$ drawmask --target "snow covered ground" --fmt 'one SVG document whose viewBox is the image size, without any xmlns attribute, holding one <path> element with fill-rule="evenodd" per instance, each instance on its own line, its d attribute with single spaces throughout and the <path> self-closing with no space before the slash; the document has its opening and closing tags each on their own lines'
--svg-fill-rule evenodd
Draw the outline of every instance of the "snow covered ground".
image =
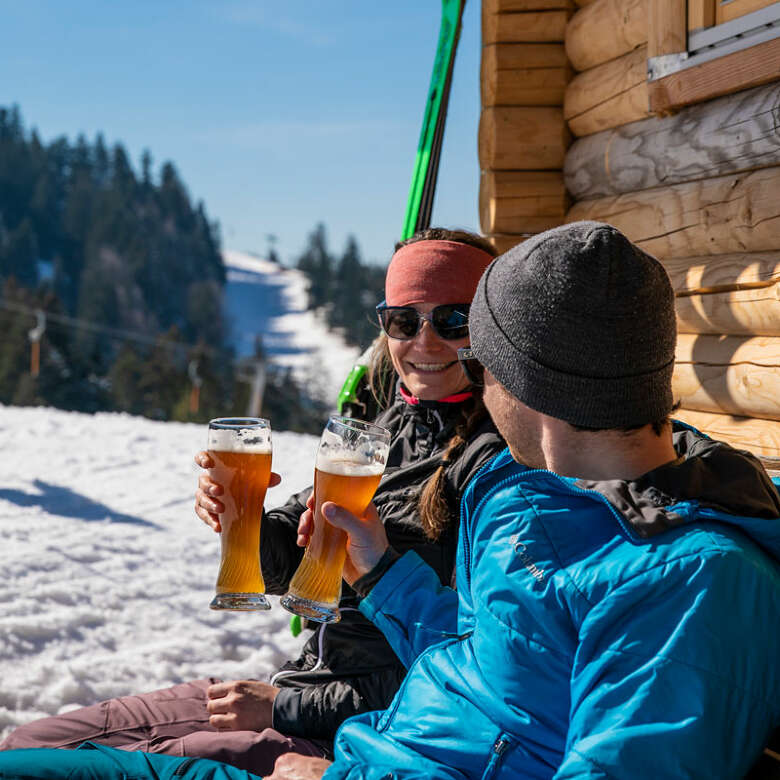
<svg viewBox="0 0 780 780">
<path fill-rule="evenodd" d="M 49 409 L 0 406 L 0 451 L 4 452 L 0 498 L 0 666 L 4 675 L 0 691 L 0 736 L 26 721 L 129 692 L 151 690 L 179 681 L 205 676 L 265 678 L 298 650 L 304 637 L 293 638 L 289 630 L 289 616 L 272 596 L 273 610 L 259 613 L 219 613 L 208 610 L 217 571 L 220 539 L 193 514 L 193 497 L 198 469 L 191 456 L 205 445 L 205 425 L 156 422 L 120 414 L 85 415 Z M 289 494 L 311 483 L 316 436 L 274 432 L 273 468 L 283 475 L 283 484 L 268 491 L 266 508 L 283 503 Z"/>
<path fill-rule="evenodd" d="M 49 409 L 0 406 L 0 446 L 4 464 L 0 475 L 0 663 L 0 738 L 21 723 L 118 695 L 154 689 L 199 676 L 266 679 L 286 659 L 297 653 L 305 637 L 292 638 L 288 615 L 273 596 L 271 612 L 219 613 L 208 610 L 218 567 L 219 538 L 194 515 L 193 504 L 198 471 L 192 455 L 206 445 L 205 425 L 157 422 L 119 414 L 84 415 Z M 292 367 L 298 377 L 332 403 L 357 354 L 307 310 L 304 275 L 244 253 L 225 252 L 229 275 L 225 296 L 238 355 L 252 353 L 255 333 L 263 333 L 263 346 L 276 364 Z M 273 463 L 284 483 L 268 492 L 266 508 L 282 504 L 289 494 L 311 484 L 317 437 L 274 431 Z"/>
<path fill-rule="evenodd" d="M 274 364 L 290 368 L 311 394 L 334 405 L 339 391 L 359 352 L 356 348 L 347 346 L 341 336 L 326 330 L 320 317 L 306 308 L 306 276 L 297 270 L 284 268 L 274 263 L 249 254 L 227 250 L 222 254 L 229 273 L 225 293 L 227 311 L 233 328 L 233 343 L 239 356 L 254 354 L 255 334 L 262 334 L 262 346 Z"/>
</svg>

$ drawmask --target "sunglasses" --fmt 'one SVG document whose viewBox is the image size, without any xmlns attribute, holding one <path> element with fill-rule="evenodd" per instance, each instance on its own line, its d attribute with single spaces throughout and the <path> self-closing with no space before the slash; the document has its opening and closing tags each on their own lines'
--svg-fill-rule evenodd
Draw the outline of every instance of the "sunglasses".
<svg viewBox="0 0 780 780">
<path fill-rule="evenodd" d="M 473 350 L 469 347 L 465 347 L 457 349 L 457 357 L 464 374 L 468 380 L 473 386 L 480 387 L 484 385 L 484 367 L 474 355 Z"/>
<path fill-rule="evenodd" d="M 376 309 L 380 324 L 388 337 L 398 340 L 411 340 L 418 334 L 424 321 L 428 321 L 433 329 L 437 336 L 445 340 L 454 340 L 468 337 L 468 319 L 470 304 L 450 304 L 438 305 L 428 314 L 423 314 L 411 306 L 388 306 L 383 301 Z"/>
</svg>

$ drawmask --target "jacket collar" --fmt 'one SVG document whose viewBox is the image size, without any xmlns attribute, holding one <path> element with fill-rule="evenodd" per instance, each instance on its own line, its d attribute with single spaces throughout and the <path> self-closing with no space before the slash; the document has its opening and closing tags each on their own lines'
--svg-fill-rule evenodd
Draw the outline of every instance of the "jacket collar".
<svg viewBox="0 0 780 780">
<path fill-rule="evenodd" d="M 724 443 L 710 439 L 689 426 L 675 421 L 673 425 L 673 443 L 680 458 L 631 481 L 614 480 L 602 481 L 575 480 L 574 484 L 580 488 L 599 492 L 624 516 L 639 536 L 646 538 L 691 520 L 700 509 L 708 509 L 727 517 L 745 517 L 775 521 L 772 536 L 780 535 L 780 493 L 756 457 L 750 453 L 735 449 Z"/>
</svg>

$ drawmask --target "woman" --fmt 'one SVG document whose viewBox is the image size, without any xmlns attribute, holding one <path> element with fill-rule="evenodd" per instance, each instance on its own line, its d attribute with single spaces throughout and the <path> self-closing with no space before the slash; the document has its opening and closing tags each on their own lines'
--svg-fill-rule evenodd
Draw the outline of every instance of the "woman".
<svg viewBox="0 0 780 780">
<path fill-rule="evenodd" d="M 375 420 L 393 434 L 386 471 L 374 500 L 393 548 L 402 553 L 413 548 L 437 573 L 443 584 L 451 584 L 461 495 L 472 476 L 504 446 L 478 396 L 474 394 L 458 363 L 457 348 L 468 345 L 468 308 L 480 276 L 496 253 L 482 237 L 459 231 L 428 229 L 397 245 L 386 274 L 385 301 L 376 308 L 382 330 L 370 372 L 371 389 L 385 410 Z M 203 679 L 139 697 L 125 697 L 23 726 L 10 735 L 0 748 L 33 747 L 75 747 L 86 739 L 128 749 L 216 759 L 261 775 L 270 774 L 276 757 L 287 751 L 327 757 L 337 728 L 349 716 L 388 706 L 406 671 L 382 635 L 357 609 L 358 595 L 345 584 L 340 605 L 341 622 L 317 626 L 298 659 L 287 663 L 268 683 L 252 680 L 224 682 Z M 292 497 L 283 507 L 264 513 L 260 558 L 268 592 L 284 593 L 303 553 L 296 543 L 298 522 L 310 493 L 311 488 Z M 196 514 L 214 529 L 220 531 L 221 487 L 202 474 L 196 496 Z M 195 461 L 205 469 L 212 464 L 206 452 L 200 452 Z"/>
</svg>

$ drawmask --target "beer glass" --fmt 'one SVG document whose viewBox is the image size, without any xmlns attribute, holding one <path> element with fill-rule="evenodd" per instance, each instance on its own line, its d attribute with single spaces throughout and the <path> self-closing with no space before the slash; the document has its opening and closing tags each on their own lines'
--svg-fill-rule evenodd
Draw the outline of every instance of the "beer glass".
<svg viewBox="0 0 780 780">
<path fill-rule="evenodd" d="M 333 415 L 329 420 L 322 435 L 316 457 L 314 487 L 314 529 L 301 562 L 290 583 L 288 592 L 281 600 L 282 606 L 291 612 L 315 621 L 327 623 L 340 620 L 338 605 L 341 593 L 342 575 L 346 552 L 347 534 L 326 521 L 320 509 L 325 501 L 332 501 L 359 517 L 364 513 L 374 494 L 384 471 L 390 444 L 390 432 L 381 427 L 367 422 Z"/>
<path fill-rule="evenodd" d="M 268 420 L 257 418 L 218 418 L 209 423 L 207 450 L 215 465 L 209 470 L 210 478 L 224 487 L 224 492 L 220 499 L 226 508 L 220 517 L 221 527 L 221 559 L 215 594 L 209 608 L 216 610 L 267 610 L 271 607 L 264 595 L 265 587 L 260 568 L 259 540 L 264 498 L 270 480 L 272 455 L 271 428 Z"/>
</svg>

